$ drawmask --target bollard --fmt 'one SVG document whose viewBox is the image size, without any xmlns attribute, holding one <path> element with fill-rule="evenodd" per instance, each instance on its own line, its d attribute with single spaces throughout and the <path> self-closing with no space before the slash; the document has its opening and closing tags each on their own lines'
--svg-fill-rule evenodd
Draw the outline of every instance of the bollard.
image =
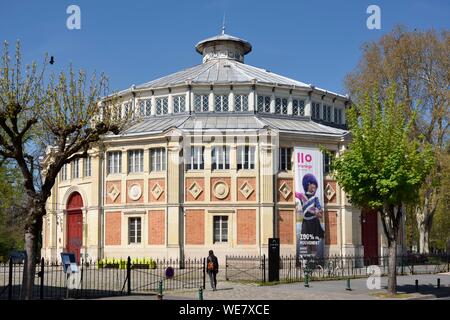
<svg viewBox="0 0 450 320">
<path fill-rule="evenodd" d="M 418 283 L 418 279 L 416 279 L 415 282 L 415 291 L 417 292 L 419 288 L 417 287 L 419 287 Z"/>
<path fill-rule="evenodd" d="M 304 285 L 305 287 L 309 287 L 309 275 L 307 274 L 305 274 L 305 278 Z"/>
<path fill-rule="evenodd" d="M 440 278 L 438 278 L 437 281 L 437 288 L 440 289 Z"/>
<path fill-rule="evenodd" d="M 347 285 L 346 290 L 351 291 L 352 290 L 350 284 L 350 278 L 348 278 L 347 281 Z"/>
<path fill-rule="evenodd" d="M 201 286 L 199 289 L 199 294 L 198 292 L 199 296 L 199 300 L 203 300 L 203 289 Z"/>
<path fill-rule="evenodd" d="M 159 281 L 158 294 L 158 300 L 162 300 L 163 298 L 163 281 L 161 280 Z"/>
</svg>

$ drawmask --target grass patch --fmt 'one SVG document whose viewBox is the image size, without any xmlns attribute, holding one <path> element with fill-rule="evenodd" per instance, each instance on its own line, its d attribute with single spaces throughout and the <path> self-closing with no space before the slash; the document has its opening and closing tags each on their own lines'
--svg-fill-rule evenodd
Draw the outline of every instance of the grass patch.
<svg viewBox="0 0 450 320">
<path fill-rule="evenodd" d="M 272 286 L 282 284 L 298 283 L 302 283 L 305 281 L 302 279 L 300 280 L 282 280 L 278 281 L 266 282 L 251 280 L 231 280 L 228 282 L 233 282 L 235 283 L 251 285 L 260 286 Z M 363 279 L 368 277 L 364 275 L 360 275 L 362 276 L 343 277 L 345 276 L 339 277 L 326 278 L 316 277 L 310 278 L 309 280 L 310 284 L 311 282 L 334 281 L 338 281 L 342 280 L 343 281 L 349 279 Z"/>
<path fill-rule="evenodd" d="M 374 293 L 370 293 L 371 296 L 374 296 L 380 298 L 400 299 L 405 299 L 410 298 L 415 296 L 412 294 L 404 293 L 400 293 L 392 294 L 385 292 L 376 292 Z"/>
</svg>

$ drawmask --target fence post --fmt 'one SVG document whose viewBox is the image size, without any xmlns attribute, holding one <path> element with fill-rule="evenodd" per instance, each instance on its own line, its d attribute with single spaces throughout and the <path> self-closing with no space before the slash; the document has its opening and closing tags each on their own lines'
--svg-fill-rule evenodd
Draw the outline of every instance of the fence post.
<svg viewBox="0 0 450 320">
<path fill-rule="evenodd" d="M 163 281 L 161 280 L 159 281 L 158 292 L 158 300 L 162 300 L 163 298 Z"/>
<path fill-rule="evenodd" d="M 225 277 L 226 281 L 228 281 L 228 277 L 227 273 L 228 269 L 228 255 L 226 255 L 225 258 Z"/>
<path fill-rule="evenodd" d="M 404 275 L 404 261 L 405 257 L 404 259 L 405 255 L 403 253 L 401 256 L 401 274 Z"/>
<path fill-rule="evenodd" d="M 13 269 L 13 265 L 12 258 L 10 258 L 9 261 L 9 268 L 8 285 L 8 300 L 12 300 L 12 291 Z"/>
<path fill-rule="evenodd" d="M 40 299 L 42 300 L 44 297 L 44 259 L 42 256 L 41 260 L 40 271 Z"/>
<path fill-rule="evenodd" d="M 263 283 L 267 282 L 266 281 L 266 263 L 265 254 L 263 254 Z"/>
<path fill-rule="evenodd" d="M 127 263 L 127 294 L 130 295 L 131 295 L 131 260 L 130 256 L 128 256 Z"/>
<path fill-rule="evenodd" d="M 206 287 L 205 285 L 206 281 L 206 258 L 203 258 L 203 289 L 207 288 Z"/>
</svg>

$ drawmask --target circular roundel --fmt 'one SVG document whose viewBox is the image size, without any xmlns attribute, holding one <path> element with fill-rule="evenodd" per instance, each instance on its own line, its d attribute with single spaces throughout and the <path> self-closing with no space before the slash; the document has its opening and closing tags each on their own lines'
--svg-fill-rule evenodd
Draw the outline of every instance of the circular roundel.
<svg viewBox="0 0 450 320">
<path fill-rule="evenodd" d="M 226 183 L 222 181 L 217 181 L 219 182 L 216 182 L 213 189 L 215 197 L 219 199 L 223 199 L 227 197 L 229 192 L 229 188 L 227 184 Z"/>
<path fill-rule="evenodd" d="M 166 278 L 172 278 L 174 275 L 174 269 L 171 267 L 167 267 L 165 271 Z"/>
<path fill-rule="evenodd" d="M 128 193 L 129 197 L 133 200 L 137 200 L 141 197 L 142 193 L 142 191 L 140 185 L 136 184 L 135 184 L 131 186 Z"/>
</svg>

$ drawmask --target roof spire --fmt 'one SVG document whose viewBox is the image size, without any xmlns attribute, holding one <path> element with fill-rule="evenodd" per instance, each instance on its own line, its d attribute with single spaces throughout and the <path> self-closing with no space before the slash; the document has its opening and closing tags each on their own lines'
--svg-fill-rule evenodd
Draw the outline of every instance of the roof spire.
<svg viewBox="0 0 450 320">
<path fill-rule="evenodd" d="M 226 12 L 224 12 L 223 19 L 222 27 L 221 31 L 222 30 L 221 34 L 224 35 L 225 33 L 225 28 L 226 28 L 225 26 Z"/>
</svg>

